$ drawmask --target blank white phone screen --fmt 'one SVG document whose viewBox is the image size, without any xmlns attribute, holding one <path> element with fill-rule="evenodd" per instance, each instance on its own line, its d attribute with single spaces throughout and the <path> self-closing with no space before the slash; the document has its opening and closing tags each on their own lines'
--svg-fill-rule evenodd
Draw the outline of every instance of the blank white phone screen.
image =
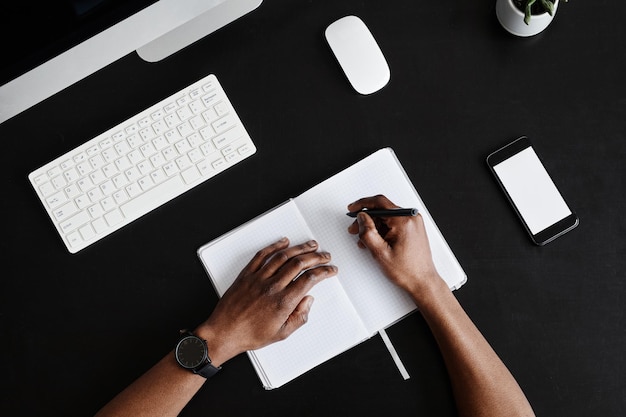
<svg viewBox="0 0 626 417">
<path fill-rule="evenodd" d="M 532 234 L 536 234 L 555 223 L 566 217 L 572 213 L 532 147 L 528 147 L 515 155 L 494 166 L 494 170 L 507 191 L 511 199 L 524 219 Z"/>
</svg>

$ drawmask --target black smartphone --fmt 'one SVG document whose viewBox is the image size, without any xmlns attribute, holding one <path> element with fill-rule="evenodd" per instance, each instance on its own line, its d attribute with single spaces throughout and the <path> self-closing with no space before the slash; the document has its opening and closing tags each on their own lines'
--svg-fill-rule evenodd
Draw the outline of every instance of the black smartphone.
<svg viewBox="0 0 626 417">
<path fill-rule="evenodd" d="M 487 163 L 534 243 L 542 246 L 576 227 L 580 221 L 561 194 L 536 153 L 530 141 L 525 135 L 487 156 Z"/>
</svg>

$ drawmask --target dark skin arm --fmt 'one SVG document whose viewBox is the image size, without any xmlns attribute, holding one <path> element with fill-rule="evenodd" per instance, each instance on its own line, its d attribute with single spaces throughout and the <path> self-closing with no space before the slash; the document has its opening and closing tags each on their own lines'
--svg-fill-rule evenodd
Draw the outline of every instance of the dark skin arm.
<svg viewBox="0 0 626 417">
<path fill-rule="evenodd" d="M 429 326 L 439 346 L 449 374 L 459 414 L 463 416 L 488 416 L 493 417 L 534 416 L 534 412 L 517 382 L 460 305 L 434 266 L 422 217 L 387 217 L 373 218 L 361 212 L 347 230 L 352 234 L 359 235 L 358 247 L 369 250 L 383 272 L 391 281 L 410 294 Z M 398 207 L 384 196 L 380 195 L 361 199 L 347 206 L 349 211 L 378 208 L 386 209 Z"/>
<path fill-rule="evenodd" d="M 289 242 L 286 238 L 259 251 L 241 272 L 235 281 L 220 300 L 209 318 L 193 332 L 207 341 L 209 354 L 214 365 L 219 366 L 235 356 L 248 350 L 254 350 L 286 338 L 306 323 L 313 299 L 307 294 L 314 285 L 327 278 L 336 275 L 337 268 L 329 264 L 330 254 L 318 251 L 317 242 L 311 241 L 300 245 L 289 247 Z M 171 352 L 99 411 L 96 417 L 115 416 L 177 416 L 185 406 L 202 386 L 206 379 L 180 367 Z"/>
</svg>

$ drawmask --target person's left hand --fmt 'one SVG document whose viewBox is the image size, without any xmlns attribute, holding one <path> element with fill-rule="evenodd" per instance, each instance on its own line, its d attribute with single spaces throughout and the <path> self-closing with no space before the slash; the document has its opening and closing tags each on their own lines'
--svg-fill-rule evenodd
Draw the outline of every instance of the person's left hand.
<svg viewBox="0 0 626 417">
<path fill-rule="evenodd" d="M 218 303 L 210 317 L 196 330 L 196 334 L 206 340 L 213 363 L 217 366 L 236 355 L 245 351 L 257 349 L 286 338 L 306 322 L 314 298 L 307 294 L 313 286 L 324 279 L 336 275 L 337 267 L 328 264 L 332 256 L 326 252 L 318 252 L 318 243 L 313 241 L 290 247 L 288 238 L 284 238 L 258 252 L 240 274 Z"/>
</svg>

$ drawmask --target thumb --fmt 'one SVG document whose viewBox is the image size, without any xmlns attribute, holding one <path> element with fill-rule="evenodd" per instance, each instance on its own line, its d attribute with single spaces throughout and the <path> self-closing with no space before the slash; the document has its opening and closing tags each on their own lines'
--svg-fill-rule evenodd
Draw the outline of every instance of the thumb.
<svg viewBox="0 0 626 417">
<path fill-rule="evenodd" d="M 357 221 L 359 228 L 359 238 L 361 243 L 374 254 L 378 253 L 382 247 L 386 246 L 385 241 L 379 233 L 372 218 L 368 215 L 364 213 L 358 213 L 357 217 Z"/>
</svg>

